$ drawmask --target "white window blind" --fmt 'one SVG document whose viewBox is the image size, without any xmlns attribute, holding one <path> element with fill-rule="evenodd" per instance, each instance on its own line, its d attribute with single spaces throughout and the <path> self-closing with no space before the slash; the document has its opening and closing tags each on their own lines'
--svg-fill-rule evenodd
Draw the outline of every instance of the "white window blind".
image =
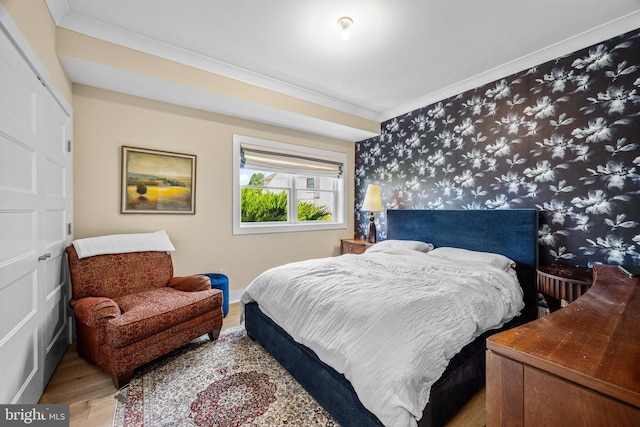
<svg viewBox="0 0 640 427">
<path fill-rule="evenodd" d="M 254 145 L 247 143 L 240 143 L 240 162 L 241 168 L 257 170 L 268 170 L 293 174 L 321 176 L 342 177 L 342 172 L 343 162 L 338 159 L 313 153 L 305 153 L 282 148 L 270 147 Z"/>
</svg>

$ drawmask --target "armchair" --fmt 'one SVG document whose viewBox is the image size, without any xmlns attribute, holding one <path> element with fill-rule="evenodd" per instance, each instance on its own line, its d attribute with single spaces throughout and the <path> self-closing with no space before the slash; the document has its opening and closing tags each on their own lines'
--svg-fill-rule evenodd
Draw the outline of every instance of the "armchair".
<svg viewBox="0 0 640 427">
<path fill-rule="evenodd" d="M 69 304 L 75 312 L 78 354 L 96 364 L 111 375 L 114 385 L 119 388 L 130 381 L 136 368 L 205 334 L 212 340 L 217 339 L 223 323 L 222 302 L 222 291 L 210 288 L 210 278 L 200 275 L 173 278 L 172 256 L 166 252 L 152 251 L 104 254 L 80 258 L 74 245 L 66 247 L 72 285 L 72 298 Z"/>
</svg>

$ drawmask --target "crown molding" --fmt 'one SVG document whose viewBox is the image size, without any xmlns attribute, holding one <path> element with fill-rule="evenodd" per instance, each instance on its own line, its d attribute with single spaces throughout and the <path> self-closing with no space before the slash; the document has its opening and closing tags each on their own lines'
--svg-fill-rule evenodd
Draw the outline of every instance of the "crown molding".
<svg viewBox="0 0 640 427">
<path fill-rule="evenodd" d="M 58 24 L 63 17 L 71 13 L 67 0 L 45 0 L 46 4 L 55 23 Z"/>
<path fill-rule="evenodd" d="M 640 11 L 638 11 L 601 25 L 532 53 L 447 87 L 418 98 L 408 103 L 384 112 L 379 120 L 383 122 L 392 119 L 464 92 L 533 67 L 584 48 L 636 29 L 640 28 Z"/>
</svg>

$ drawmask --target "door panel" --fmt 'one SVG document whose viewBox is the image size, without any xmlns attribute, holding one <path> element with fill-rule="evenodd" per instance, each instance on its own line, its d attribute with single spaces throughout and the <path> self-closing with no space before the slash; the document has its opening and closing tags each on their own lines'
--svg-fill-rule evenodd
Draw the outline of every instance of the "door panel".
<svg viewBox="0 0 640 427">
<path fill-rule="evenodd" d="M 17 278 L 6 284 L 2 289 L 0 293 L 0 308 L 3 320 L 0 324 L 0 343 L 4 343 L 10 339 L 25 324 L 29 322 L 30 318 L 34 316 L 37 310 L 36 301 L 36 288 L 35 286 L 36 278 L 31 274 Z"/>
<path fill-rule="evenodd" d="M 71 220 L 71 155 L 67 149 L 67 141 L 71 138 L 70 115 L 43 84 L 25 59 L 29 57 L 29 47 L 21 46 L 25 56 L 21 55 L 0 25 L 0 142 L 0 263 L 0 377 L 0 403 L 37 403 L 47 382 L 70 341 L 71 322 L 68 305 L 70 285 L 65 273 L 64 247 L 72 240 L 67 228 Z"/>
<path fill-rule="evenodd" d="M 69 171 L 69 155 L 66 148 L 69 132 L 69 118 L 48 91 L 42 95 L 42 112 L 38 127 L 39 136 L 43 142 L 40 158 L 44 165 L 39 170 L 38 184 L 43 190 L 45 205 L 42 231 L 43 252 L 47 257 L 41 265 L 44 270 L 42 284 L 44 300 L 42 304 L 44 326 L 42 330 L 44 334 L 44 382 L 47 383 L 60 360 L 69 342 L 70 328 L 70 315 L 68 311 L 69 291 L 70 286 L 63 273 L 63 266 L 66 261 L 64 249 L 68 242 L 67 225 L 70 221 L 67 199 L 70 192 L 67 191 Z"/>
<path fill-rule="evenodd" d="M 31 174 L 35 160 L 34 152 L 11 136 L 0 131 L 0 157 L 13 160 L 9 164 L 3 165 L 7 167 L 0 172 L 0 187 L 8 190 L 19 191 L 27 193 L 35 191 L 35 183 L 34 178 Z M 0 112 L 0 116 L 4 113 Z"/>
<path fill-rule="evenodd" d="M 0 91 L 3 95 L 0 99 L 0 127 L 1 131 L 28 146 L 34 146 L 36 138 L 36 124 L 35 120 L 36 102 L 36 94 L 40 89 L 40 84 L 30 68 L 18 53 L 2 31 L 0 39 Z"/>
<path fill-rule="evenodd" d="M 41 351 L 39 342 L 38 315 L 36 300 L 37 277 L 31 273 L 3 286 L 0 296 L 3 312 L 3 329 L 3 333 L 0 337 L 0 366 L 2 366 L 2 387 L 0 387 L 0 403 L 25 403 L 41 393 L 43 382 L 40 372 L 39 364 Z"/>
<path fill-rule="evenodd" d="M 6 323 L 6 332 L 0 336 L 0 360 L 2 383 L 8 385 L 2 387 L 0 403 L 19 403 L 32 401 L 38 398 L 43 386 L 41 371 L 40 317 L 38 307 L 38 245 L 39 197 L 37 191 L 37 155 L 40 145 L 36 128 L 36 113 L 38 109 L 38 97 L 43 88 L 33 73 L 7 39 L 4 33 L 0 33 L 0 92 L 4 94 L 0 98 L 0 197 L 0 228 L 3 244 L 0 250 L 0 299 L 3 303 L 2 323 Z M 18 301 L 25 306 L 19 307 Z"/>
<path fill-rule="evenodd" d="M 0 233 L 3 243 L 0 247 L 0 277 L 5 278 L 3 270 L 11 271 L 14 263 L 37 253 L 36 242 L 36 231 L 34 226 L 37 218 L 35 207 L 31 207 L 28 203 L 23 203 L 23 211 L 7 209 L 7 205 L 16 200 L 10 201 L 4 197 L 7 192 L 0 190 Z M 28 267 L 23 264 L 17 264 L 23 267 L 34 269 L 37 267 L 37 263 L 32 259 Z M 4 163 L 0 158 L 0 168 Z M 32 270 L 23 270 L 22 274 Z M 3 288 L 0 281 L 0 289 Z M 10 279 L 7 275 L 6 279 Z"/>
</svg>

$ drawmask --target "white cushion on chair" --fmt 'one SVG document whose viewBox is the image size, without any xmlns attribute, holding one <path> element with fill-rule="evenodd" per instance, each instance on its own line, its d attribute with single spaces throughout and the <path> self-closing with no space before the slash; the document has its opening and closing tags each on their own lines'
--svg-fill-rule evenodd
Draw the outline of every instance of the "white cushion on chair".
<svg viewBox="0 0 640 427">
<path fill-rule="evenodd" d="M 92 256 L 107 254 L 153 251 L 166 252 L 172 252 L 176 250 L 171 242 L 165 230 L 161 230 L 156 232 L 150 233 L 116 234 L 75 240 L 72 242 L 80 259 Z"/>
</svg>

